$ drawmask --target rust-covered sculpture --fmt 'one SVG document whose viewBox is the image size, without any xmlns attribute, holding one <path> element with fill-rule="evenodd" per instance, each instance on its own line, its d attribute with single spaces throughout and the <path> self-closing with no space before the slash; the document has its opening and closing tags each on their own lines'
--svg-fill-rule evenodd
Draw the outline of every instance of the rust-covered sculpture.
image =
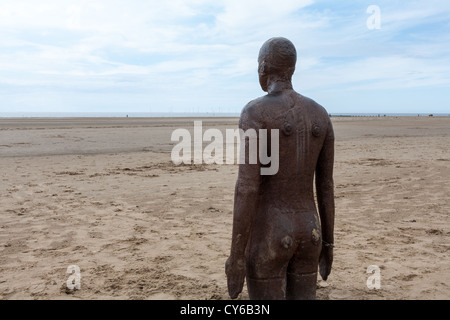
<svg viewBox="0 0 450 320">
<path fill-rule="evenodd" d="M 245 277 L 250 299 L 316 299 L 317 270 L 325 281 L 331 271 L 333 256 L 334 228 L 334 190 L 333 175 L 334 153 L 334 136 L 332 124 L 326 110 L 314 101 L 299 94 L 293 90 L 291 79 L 295 69 L 296 59 L 296 49 L 290 41 L 284 38 L 272 38 L 265 42 L 259 53 L 258 62 L 258 69 L 260 85 L 268 94 L 250 102 L 243 110 L 238 124 L 242 130 L 255 129 L 267 129 L 268 137 L 273 129 L 279 129 L 279 171 L 274 175 L 261 175 L 260 171 L 261 163 L 254 164 L 248 163 L 248 140 L 245 144 L 246 150 L 246 162 L 240 164 L 237 182 L 236 182 L 231 252 L 226 264 L 226 271 L 229 295 L 234 300 L 242 291 Z M 318 211 L 314 199 L 314 182 L 315 181 Z"/>
</svg>

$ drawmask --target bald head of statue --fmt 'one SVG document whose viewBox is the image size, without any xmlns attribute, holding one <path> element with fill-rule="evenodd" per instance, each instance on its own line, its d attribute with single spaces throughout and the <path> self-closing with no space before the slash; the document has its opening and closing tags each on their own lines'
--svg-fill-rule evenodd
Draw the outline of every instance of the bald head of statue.
<svg viewBox="0 0 450 320">
<path fill-rule="evenodd" d="M 294 72 L 297 59 L 297 55 L 295 47 L 291 41 L 282 37 L 276 37 L 268 40 L 264 43 L 260 50 L 258 58 L 258 71 L 260 84 L 263 91 L 270 92 L 270 85 L 274 82 L 285 82 L 285 85 L 291 85 L 292 76 Z"/>
</svg>

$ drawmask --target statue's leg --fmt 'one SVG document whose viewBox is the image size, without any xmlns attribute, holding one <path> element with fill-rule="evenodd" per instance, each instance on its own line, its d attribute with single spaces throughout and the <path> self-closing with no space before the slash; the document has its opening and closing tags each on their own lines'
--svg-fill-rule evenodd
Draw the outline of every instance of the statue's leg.
<svg viewBox="0 0 450 320">
<path fill-rule="evenodd" d="M 314 232 L 313 233 L 310 240 L 305 236 L 301 242 L 289 264 L 287 270 L 286 299 L 299 300 L 314 300 L 316 297 L 318 263 L 321 250 L 321 246 L 320 235 L 318 238 Z"/>
<path fill-rule="evenodd" d="M 286 295 L 285 289 L 286 287 L 286 278 L 262 279 L 254 279 L 247 277 L 247 287 L 250 300 L 284 300 Z"/>
<path fill-rule="evenodd" d="M 293 220 L 292 213 L 283 211 L 277 212 L 272 207 L 272 220 L 263 224 L 253 226 L 252 235 L 246 249 L 246 272 L 247 286 L 250 299 L 265 299 L 269 300 L 282 299 L 286 299 L 287 289 L 287 280 L 291 280 L 292 286 L 305 288 L 304 280 L 298 283 L 287 276 L 290 273 L 297 275 L 298 274 L 317 272 L 320 237 L 320 233 L 316 227 L 314 215 L 311 215 L 312 225 L 308 220 L 297 222 Z M 297 254 L 298 249 L 305 248 L 312 252 L 305 254 L 302 249 L 302 254 Z M 312 264 L 316 269 L 301 267 L 306 263 Z M 305 291 L 310 292 L 309 288 Z M 290 263 L 295 259 L 294 263 Z"/>
<path fill-rule="evenodd" d="M 317 275 L 317 271 L 312 273 L 305 273 L 301 274 L 289 273 L 287 275 L 286 300 L 316 300 Z"/>
<path fill-rule="evenodd" d="M 250 300 L 284 300 L 286 297 L 286 275 L 288 263 L 292 257 L 295 247 L 291 250 L 276 248 L 280 241 L 267 241 L 268 247 L 262 245 L 248 246 L 247 255 L 247 263 L 246 267 L 247 271 L 246 278 L 248 292 Z M 273 255 L 268 255 L 269 251 Z M 279 250 L 274 250 L 274 247 Z"/>
</svg>

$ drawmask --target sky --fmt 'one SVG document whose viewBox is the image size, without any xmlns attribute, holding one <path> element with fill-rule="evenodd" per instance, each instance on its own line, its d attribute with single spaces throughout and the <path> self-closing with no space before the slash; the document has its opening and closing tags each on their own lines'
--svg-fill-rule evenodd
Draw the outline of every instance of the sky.
<svg viewBox="0 0 450 320">
<path fill-rule="evenodd" d="M 228 112 L 239 113 L 248 102 L 265 94 L 258 85 L 257 58 L 260 47 L 269 38 L 279 36 L 288 38 L 296 46 L 298 58 L 292 85 L 296 91 L 315 100 L 331 113 L 450 113 L 450 0 L 405 1 L 259 0 L 169 0 L 165 1 L 143 0 L 13 0 L 0 0 L 0 112 Z"/>
</svg>

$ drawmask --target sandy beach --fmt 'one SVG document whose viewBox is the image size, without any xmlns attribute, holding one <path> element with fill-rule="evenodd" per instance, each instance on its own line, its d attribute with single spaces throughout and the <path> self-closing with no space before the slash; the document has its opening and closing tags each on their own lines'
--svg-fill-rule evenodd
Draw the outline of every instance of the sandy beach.
<svg viewBox="0 0 450 320">
<path fill-rule="evenodd" d="M 78 118 L 56 119 L 2 119 L 0 123 L 0 299 L 196 299 L 228 299 L 224 265 L 230 249 L 234 189 L 238 165 L 173 165 L 170 153 L 176 143 L 171 141 L 171 133 L 178 128 L 192 129 L 194 118 Z M 336 213 L 334 264 L 329 280 L 325 282 L 318 278 L 317 298 L 322 300 L 361 299 L 416 300 L 450 299 L 450 117 L 332 117 L 336 139 L 335 183 Z M 236 129 L 238 118 L 203 118 L 203 128 Z M 67 270 L 72 265 L 80 266 L 80 290 L 68 290 L 66 282 L 70 275 Z M 366 282 L 371 275 L 366 272 L 372 264 L 380 269 L 380 289 L 370 289 Z M 246 287 L 239 299 L 248 299 Z"/>
</svg>

